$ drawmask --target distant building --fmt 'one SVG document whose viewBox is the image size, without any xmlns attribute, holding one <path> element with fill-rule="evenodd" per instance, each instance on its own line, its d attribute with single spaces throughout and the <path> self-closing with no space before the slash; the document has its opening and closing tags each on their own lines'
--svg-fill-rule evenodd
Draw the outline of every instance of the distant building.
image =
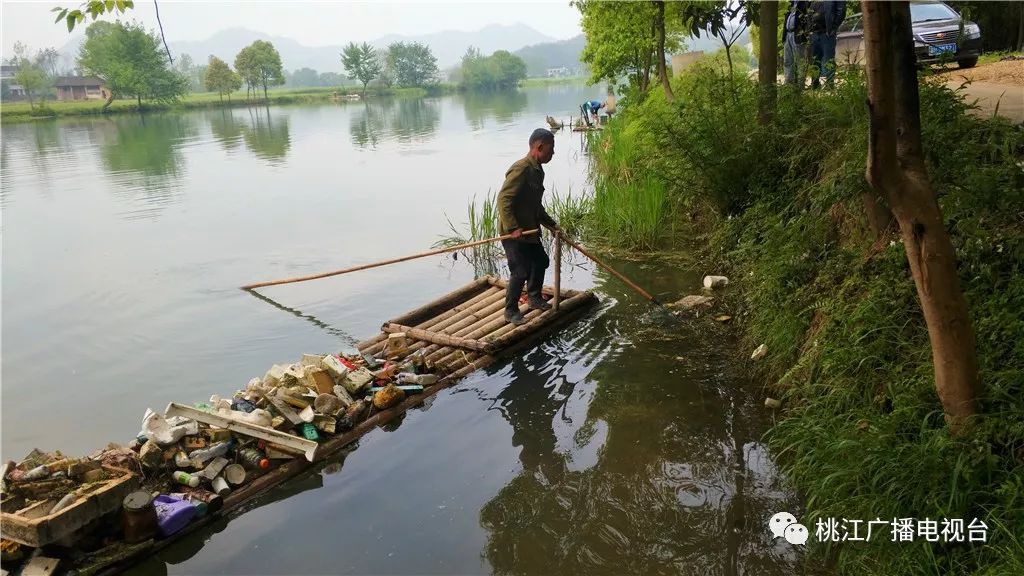
<svg viewBox="0 0 1024 576">
<path fill-rule="evenodd" d="M 109 97 L 110 92 L 100 79 L 92 76 L 67 76 L 63 77 L 58 77 L 54 84 L 57 92 L 57 100 L 80 100 L 101 99 L 105 100 Z"/>
<path fill-rule="evenodd" d="M 568 67 L 562 67 L 548 68 L 546 71 L 546 77 L 568 77 L 571 73 Z"/>
<path fill-rule="evenodd" d="M 13 81 L 14 76 L 18 69 L 18 66 L 8 65 L 2 65 L 0 68 L 0 83 L 2 83 L 4 88 L 4 97 L 8 99 L 14 100 L 23 99 L 26 95 L 24 88 Z"/>
</svg>

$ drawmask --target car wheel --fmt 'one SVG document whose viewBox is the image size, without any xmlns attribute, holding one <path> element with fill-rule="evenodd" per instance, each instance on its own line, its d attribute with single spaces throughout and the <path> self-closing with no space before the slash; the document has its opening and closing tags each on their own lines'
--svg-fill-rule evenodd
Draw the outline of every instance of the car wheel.
<svg viewBox="0 0 1024 576">
<path fill-rule="evenodd" d="M 958 64 L 959 68 L 971 68 L 975 66 L 978 61 L 978 57 L 973 57 L 971 58 L 967 58 L 958 60 Z"/>
</svg>

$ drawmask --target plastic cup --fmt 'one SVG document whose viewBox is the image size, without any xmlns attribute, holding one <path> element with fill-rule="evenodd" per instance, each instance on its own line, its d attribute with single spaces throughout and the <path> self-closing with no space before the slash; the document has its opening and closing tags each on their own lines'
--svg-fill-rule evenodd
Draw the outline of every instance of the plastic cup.
<svg viewBox="0 0 1024 576">
<path fill-rule="evenodd" d="M 227 481 L 229 483 L 236 486 L 241 484 L 245 481 L 246 475 L 246 470 L 241 464 L 230 464 L 223 469 L 223 476 Z"/>
</svg>

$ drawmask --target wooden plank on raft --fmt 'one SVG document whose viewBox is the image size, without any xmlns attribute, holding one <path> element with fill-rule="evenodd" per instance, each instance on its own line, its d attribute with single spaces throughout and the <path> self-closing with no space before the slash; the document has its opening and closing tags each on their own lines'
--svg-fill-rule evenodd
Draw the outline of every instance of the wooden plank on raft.
<svg viewBox="0 0 1024 576">
<path fill-rule="evenodd" d="M 388 321 L 390 323 L 408 325 L 414 325 L 435 316 L 444 311 L 468 299 L 487 288 L 490 283 L 488 276 L 483 276 L 456 290 L 438 298 L 422 306 L 393 319 Z"/>
<path fill-rule="evenodd" d="M 404 333 L 409 337 L 419 340 L 442 345 L 463 348 L 483 352 L 487 352 L 492 351 L 493 347 L 482 342 L 451 335 L 391 323 L 387 323 L 382 327 L 382 331 L 389 333 Z"/>
<path fill-rule="evenodd" d="M 171 401 L 165 411 L 165 417 L 182 416 L 202 423 L 227 429 L 240 434 L 279 444 L 301 451 L 310 462 L 314 460 L 316 451 L 319 445 L 313 441 L 298 437 L 264 426 L 255 425 L 225 414 L 209 412 L 177 403 Z"/>
<path fill-rule="evenodd" d="M 547 324 L 556 319 L 559 313 L 552 309 L 542 313 L 537 317 L 520 326 L 514 327 L 499 336 L 485 337 L 486 342 L 495 349 L 505 348 L 514 342 L 525 337 L 531 333 L 539 330 Z M 567 312 L 586 304 L 597 300 L 593 293 L 588 291 L 576 295 L 560 303 L 560 312 Z"/>
</svg>

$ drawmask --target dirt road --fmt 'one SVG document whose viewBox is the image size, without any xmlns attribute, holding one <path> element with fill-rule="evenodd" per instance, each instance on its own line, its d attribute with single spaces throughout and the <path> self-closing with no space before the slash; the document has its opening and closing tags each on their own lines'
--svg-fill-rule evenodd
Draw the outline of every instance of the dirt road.
<svg viewBox="0 0 1024 576">
<path fill-rule="evenodd" d="M 975 114 L 989 116 L 995 113 L 1010 119 L 1015 122 L 1024 122 L 1024 60 L 1005 60 L 982 65 L 968 69 L 952 69 L 941 72 L 935 76 L 940 79 L 949 87 L 955 89 L 966 83 L 965 91 L 969 102 L 976 102 L 979 107 Z"/>
</svg>

